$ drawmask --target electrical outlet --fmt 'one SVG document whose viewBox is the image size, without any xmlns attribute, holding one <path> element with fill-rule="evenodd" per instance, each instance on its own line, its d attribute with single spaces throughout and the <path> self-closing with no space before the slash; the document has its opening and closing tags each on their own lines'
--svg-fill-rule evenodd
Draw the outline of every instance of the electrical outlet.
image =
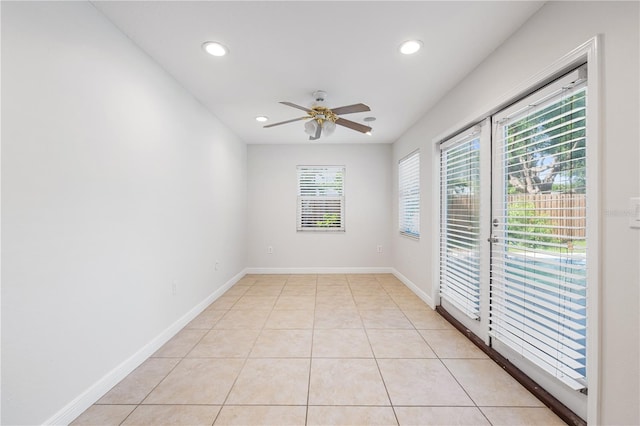
<svg viewBox="0 0 640 426">
<path fill-rule="evenodd" d="M 174 297 L 177 293 L 177 281 L 174 280 L 172 284 L 172 295 L 174 295 Z"/>
<path fill-rule="evenodd" d="M 219 270 L 220 265 L 219 261 L 216 261 L 214 266 L 214 270 L 217 271 Z"/>
<path fill-rule="evenodd" d="M 383 253 L 383 246 L 381 245 L 377 245 L 377 253 Z"/>
<path fill-rule="evenodd" d="M 273 248 L 272 246 L 268 246 L 267 249 L 267 254 L 273 254 L 274 252 Z"/>
</svg>

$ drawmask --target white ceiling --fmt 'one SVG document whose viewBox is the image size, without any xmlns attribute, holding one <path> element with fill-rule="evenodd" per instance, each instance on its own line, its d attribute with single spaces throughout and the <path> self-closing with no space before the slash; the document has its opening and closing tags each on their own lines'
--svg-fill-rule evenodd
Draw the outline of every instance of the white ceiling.
<svg viewBox="0 0 640 426">
<path fill-rule="evenodd" d="M 318 88 L 327 91 L 327 106 L 334 107 L 363 102 L 371 107 L 371 112 L 351 114 L 343 117 L 363 124 L 363 117 L 374 116 L 373 135 L 369 136 L 339 126 L 333 135 L 318 142 L 347 143 L 392 143 L 541 7 L 544 2 L 512 1 L 483 2 L 395 1 L 259 1 L 209 2 L 173 1 L 93 1 L 94 5 L 119 28 L 247 143 L 309 143 L 302 121 L 266 129 L 254 119 L 258 115 L 267 115 L 272 123 L 303 116 L 303 112 L 277 103 L 284 100 L 308 107 L 313 103 L 312 93 Z M 231 50 L 227 56 L 219 58 L 208 55 L 201 48 L 202 43 L 210 40 L 224 43 Z M 400 55 L 398 48 L 401 41 L 418 38 L 424 42 L 423 50 L 412 56 Z"/>
</svg>

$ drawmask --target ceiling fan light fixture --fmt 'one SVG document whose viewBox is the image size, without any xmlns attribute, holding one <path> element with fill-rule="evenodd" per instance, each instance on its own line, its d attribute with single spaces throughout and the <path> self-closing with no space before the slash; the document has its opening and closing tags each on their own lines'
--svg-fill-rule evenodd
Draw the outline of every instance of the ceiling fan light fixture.
<svg viewBox="0 0 640 426">
<path fill-rule="evenodd" d="M 418 40 L 407 40 L 400 45 L 400 49 L 399 49 L 401 53 L 407 55 L 411 55 L 417 53 L 421 48 L 423 44 L 422 41 Z"/>
<path fill-rule="evenodd" d="M 304 126 L 305 130 L 305 131 L 308 135 L 313 136 L 315 135 L 317 130 L 318 124 L 315 119 L 314 119 L 307 121 Z"/>
<path fill-rule="evenodd" d="M 228 50 L 225 46 L 218 42 L 210 41 L 206 41 L 208 42 L 203 43 L 202 48 L 208 53 L 213 56 L 219 57 L 224 56 L 228 53 Z"/>
<path fill-rule="evenodd" d="M 264 122 L 268 121 L 268 117 L 263 115 L 259 115 L 261 116 L 256 116 L 255 120 L 259 122 Z"/>
<path fill-rule="evenodd" d="M 323 135 L 328 137 L 334 133 L 336 126 L 334 122 L 330 120 L 325 120 L 322 125 L 322 129 Z"/>
</svg>

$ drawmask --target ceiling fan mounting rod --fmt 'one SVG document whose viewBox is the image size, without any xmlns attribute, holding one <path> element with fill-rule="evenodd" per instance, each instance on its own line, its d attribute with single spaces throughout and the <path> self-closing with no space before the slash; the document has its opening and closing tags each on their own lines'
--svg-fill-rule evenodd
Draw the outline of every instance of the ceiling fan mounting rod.
<svg viewBox="0 0 640 426">
<path fill-rule="evenodd" d="M 326 92 L 322 90 L 315 90 L 317 91 L 313 92 L 313 96 L 317 103 L 318 102 L 324 102 L 326 98 Z"/>
</svg>

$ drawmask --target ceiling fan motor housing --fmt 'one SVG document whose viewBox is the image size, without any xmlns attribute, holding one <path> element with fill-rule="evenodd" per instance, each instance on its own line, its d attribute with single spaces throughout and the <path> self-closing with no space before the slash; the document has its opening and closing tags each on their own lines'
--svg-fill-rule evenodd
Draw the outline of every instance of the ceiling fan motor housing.
<svg viewBox="0 0 640 426">
<path fill-rule="evenodd" d="M 310 117 L 316 120 L 320 124 L 326 121 L 330 121 L 334 123 L 336 122 L 338 118 L 336 114 L 333 113 L 330 109 L 323 106 L 314 106 L 309 113 Z"/>
</svg>

